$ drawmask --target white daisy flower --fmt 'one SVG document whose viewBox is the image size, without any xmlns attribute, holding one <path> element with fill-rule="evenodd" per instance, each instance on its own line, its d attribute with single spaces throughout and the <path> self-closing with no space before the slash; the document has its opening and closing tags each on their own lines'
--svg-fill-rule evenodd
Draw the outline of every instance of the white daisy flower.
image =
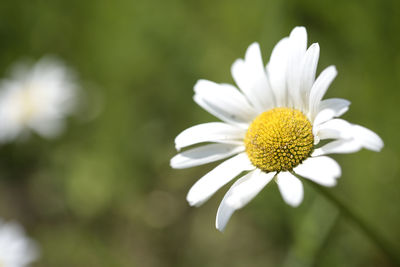
<svg viewBox="0 0 400 267">
<path fill-rule="evenodd" d="M 44 137 L 50 138 L 58 135 L 64 129 L 64 117 L 72 111 L 73 107 L 76 90 L 76 85 L 71 72 L 58 60 L 51 58 L 44 58 L 39 61 L 31 68 L 21 63 L 16 65 L 13 69 L 10 78 L 0 81 L 0 142 L 9 142 L 21 136 L 26 136 L 31 130 Z"/>
<path fill-rule="evenodd" d="M 199 80 L 194 87 L 194 101 L 207 111 L 223 121 L 200 124 L 187 129 L 176 137 L 175 142 L 177 150 L 195 145 L 202 144 L 178 154 L 171 159 L 171 167 L 176 168 L 187 168 L 229 158 L 198 180 L 189 191 L 187 199 L 191 206 L 199 206 L 211 197 L 220 188 L 242 173 L 247 172 L 233 184 L 224 197 L 218 209 L 216 220 L 216 226 L 221 232 L 236 209 L 240 209 L 252 200 L 271 180 L 275 179 L 284 202 L 296 208 L 303 200 L 303 184 L 294 174 L 298 175 L 324 186 L 334 186 L 341 174 L 340 165 L 327 154 L 356 152 L 362 148 L 378 151 L 383 147 L 383 142 L 375 133 L 363 127 L 338 118 L 348 110 L 350 102 L 344 99 L 334 98 L 321 100 L 337 73 L 335 66 L 329 66 L 315 79 L 319 53 L 319 46 L 316 42 L 307 49 L 307 35 L 305 27 L 296 27 L 289 36 L 282 39 L 274 48 L 268 64 L 264 67 L 258 42 L 251 44 L 246 52 L 245 58 L 236 60 L 231 69 L 233 77 L 240 90 L 229 84 L 219 84 L 205 80 Z M 326 140 L 323 145 L 319 145 L 320 140 Z"/>
<path fill-rule="evenodd" d="M 20 225 L 16 223 L 6 223 L 0 219 L 0 267 L 18 267 L 29 266 L 29 264 L 37 259 L 39 254 L 38 249 L 36 243 L 27 237 L 25 235 L 24 229 Z"/>
</svg>

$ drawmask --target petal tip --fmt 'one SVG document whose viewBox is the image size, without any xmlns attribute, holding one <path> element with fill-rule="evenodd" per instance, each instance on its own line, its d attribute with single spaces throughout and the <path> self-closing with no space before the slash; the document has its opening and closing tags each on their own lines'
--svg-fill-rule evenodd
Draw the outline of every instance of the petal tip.
<svg viewBox="0 0 400 267">
<path fill-rule="evenodd" d="M 200 202 L 193 200 L 195 199 L 189 199 L 187 196 L 187 199 L 186 199 L 189 205 L 193 207 L 197 207 L 201 205 L 201 203 L 198 203 Z"/>
<path fill-rule="evenodd" d="M 231 66 L 231 71 L 232 77 L 234 77 L 235 80 L 235 76 L 236 78 L 242 70 L 244 65 L 244 60 L 240 58 L 238 59 L 236 59 Z"/>
<path fill-rule="evenodd" d="M 186 199 L 189 205 L 193 207 L 197 207 L 201 205 L 201 203 L 194 195 L 192 190 L 189 190 L 188 195 L 187 193 Z"/>
<path fill-rule="evenodd" d="M 171 168 L 175 168 L 175 160 L 174 160 L 176 156 L 172 157 L 174 158 L 171 158 L 169 163 Z"/>
<path fill-rule="evenodd" d="M 297 33 L 306 33 L 306 28 L 303 26 L 297 26 L 292 29 L 294 30 L 292 30 L 290 35 Z"/>
<path fill-rule="evenodd" d="M 245 58 L 246 59 L 247 59 L 252 56 L 252 55 L 256 53 L 261 55 L 261 51 L 260 46 L 258 42 L 255 42 L 251 43 L 248 47 L 246 51 Z"/>
<path fill-rule="evenodd" d="M 340 176 L 335 179 L 335 181 L 334 179 L 332 183 L 324 185 L 327 187 L 335 187 L 337 184 L 337 180 L 336 179 L 340 177 Z"/>
<path fill-rule="evenodd" d="M 318 51 L 319 54 L 320 48 L 319 43 L 314 43 L 310 45 L 309 49 L 312 49 L 313 51 L 313 49 L 317 51 Z"/>
<path fill-rule="evenodd" d="M 377 142 L 376 146 L 376 150 L 374 151 L 379 152 L 384 148 L 384 143 L 382 139 L 377 135 L 376 136 L 376 142 Z"/>
<path fill-rule="evenodd" d="M 197 94 L 202 90 L 203 90 L 204 87 L 211 86 L 215 84 L 214 82 L 204 79 L 198 79 L 193 88 L 195 93 Z"/>
<path fill-rule="evenodd" d="M 216 221 L 216 228 L 219 232 L 223 233 L 225 231 L 226 225 L 221 225 L 217 222 L 219 221 Z"/>
<path fill-rule="evenodd" d="M 285 200 L 286 204 L 287 204 L 293 208 L 297 208 L 302 202 L 302 198 L 299 200 Z"/>
<path fill-rule="evenodd" d="M 332 70 L 332 73 L 335 77 L 338 73 L 337 69 L 335 65 L 332 65 L 328 67 L 331 72 Z"/>
<path fill-rule="evenodd" d="M 258 42 L 254 42 L 252 43 L 248 46 L 247 51 L 254 49 L 259 48 L 259 43 Z"/>
</svg>

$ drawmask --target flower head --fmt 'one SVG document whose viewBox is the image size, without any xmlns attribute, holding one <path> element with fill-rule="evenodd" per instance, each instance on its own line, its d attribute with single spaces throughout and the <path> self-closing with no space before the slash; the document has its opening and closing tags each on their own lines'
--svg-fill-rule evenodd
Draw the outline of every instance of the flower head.
<svg viewBox="0 0 400 267">
<path fill-rule="evenodd" d="M 58 60 L 51 58 L 44 58 L 39 61 L 31 68 L 21 63 L 16 65 L 13 69 L 10 78 L 0 81 L 0 142 L 8 142 L 27 134 L 31 130 L 44 137 L 53 137 L 57 135 L 62 131 L 64 124 L 64 117 L 72 111 L 73 107 L 76 90 L 76 85 L 71 72 Z"/>
<path fill-rule="evenodd" d="M 23 228 L 18 224 L 9 222 L 8 224 L 0 219 L 0 267 L 20 267 L 27 266 L 38 258 L 38 249 L 36 243 L 30 239 L 26 237 Z"/>
<path fill-rule="evenodd" d="M 187 198 L 190 205 L 199 206 L 223 186 L 242 173 L 247 172 L 233 184 L 224 197 L 217 212 L 216 227 L 222 231 L 235 210 L 240 209 L 252 200 L 271 180 L 275 180 L 285 203 L 295 207 L 301 203 L 303 198 L 303 185 L 298 175 L 324 186 L 334 186 L 341 174 L 340 165 L 327 154 L 356 152 L 362 148 L 378 151 L 383 147 L 383 142 L 375 133 L 363 127 L 338 118 L 348 110 L 350 102 L 341 98 L 322 99 L 337 73 L 335 66 L 329 66 L 315 79 L 319 55 L 319 46 L 316 42 L 307 49 L 307 34 L 304 27 L 295 27 L 289 36 L 280 40 L 273 50 L 268 64 L 264 67 L 258 43 L 251 44 L 246 52 L 245 58 L 236 60 L 231 69 L 232 75 L 240 90 L 230 84 L 221 84 L 199 79 L 194 88 L 195 94 L 194 99 L 201 107 L 223 121 L 200 124 L 187 129 L 176 137 L 175 142 L 177 150 L 198 145 L 180 153 L 171 159 L 171 166 L 175 168 L 187 168 L 229 158 L 198 180 L 189 191 Z M 321 140 L 326 140 L 323 145 L 319 145 Z"/>
</svg>

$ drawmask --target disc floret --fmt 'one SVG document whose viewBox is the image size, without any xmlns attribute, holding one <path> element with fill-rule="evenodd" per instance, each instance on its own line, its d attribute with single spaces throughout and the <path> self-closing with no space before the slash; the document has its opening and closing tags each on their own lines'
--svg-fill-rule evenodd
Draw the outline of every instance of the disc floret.
<svg viewBox="0 0 400 267">
<path fill-rule="evenodd" d="M 300 111 L 295 109 L 282 107 L 269 110 L 256 117 L 249 127 L 244 140 L 247 154 L 250 160 L 253 164 L 264 172 L 271 172 L 290 171 L 311 155 L 313 148 L 314 138 L 312 130 L 312 125 L 305 115 Z"/>
</svg>

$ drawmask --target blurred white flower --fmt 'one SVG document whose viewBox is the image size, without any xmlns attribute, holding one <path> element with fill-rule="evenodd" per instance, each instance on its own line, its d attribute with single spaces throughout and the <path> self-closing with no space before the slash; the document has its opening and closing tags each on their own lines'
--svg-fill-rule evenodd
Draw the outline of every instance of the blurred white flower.
<svg viewBox="0 0 400 267">
<path fill-rule="evenodd" d="M 307 35 L 305 27 L 296 27 L 289 36 L 279 41 L 273 50 L 268 64 L 264 67 L 259 46 L 257 42 L 249 46 L 244 59 L 238 59 L 232 66 L 232 75 L 240 90 L 229 84 L 219 84 L 205 80 L 199 80 L 194 88 L 194 100 L 203 108 L 223 121 L 200 124 L 187 129 L 177 136 L 175 144 L 178 150 L 196 145 L 204 144 L 182 152 L 171 159 L 171 166 L 175 168 L 187 168 L 229 158 L 202 177 L 191 188 L 187 196 L 190 205 L 199 206 L 210 198 L 214 193 L 241 173 L 247 172 L 233 184 L 224 197 L 217 212 L 216 227 L 222 231 L 235 211 L 245 206 L 272 180 L 276 181 L 283 200 L 294 208 L 303 201 L 303 186 L 301 180 L 295 177 L 299 175 L 323 186 L 334 186 L 341 174 L 341 167 L 327 154 L 355 152 L 363 148 L 378 152 L 383 146 L 383 142 L 377 134 L 363 127 L 338 118 L 349 109 L 350 102 L 344 99 L 334 98 L 321 100 L 338 72 L 334 66 L 328 66 L 316 79 L 316 73 L 319 56 L 319 46 L 316 42 L 307 49 Z M 319 140 L 327 140 L 322 145 Z"/>
<path fill-rule="evenodd" d="M 53 58 L 45 57 L 39 61 L 31 68 L 25 64 L 19 63 L 12 68 L 11 77 L 0 81 L 0 143 L 9 142 L 19 137 L 28 135 L 31 130 L 42 136 L 48 138 L 54 137 L 61 133 L 64 127 L 64 117 L 73 111 L 76 93 L 76 85 L 74 77 L 70 70 L 60 61 Z"/>
<path fill-rule="evenodd" d="M 39 254 L 38 248 L 35 242 L 27 237 L 25 235 L 24 229 L 18 224 L 14 222 L 10 222 L 6 223 L 0 219 L 0 267 L 20 267 L 27 266 L 38 258 Z"/>
</svg>

